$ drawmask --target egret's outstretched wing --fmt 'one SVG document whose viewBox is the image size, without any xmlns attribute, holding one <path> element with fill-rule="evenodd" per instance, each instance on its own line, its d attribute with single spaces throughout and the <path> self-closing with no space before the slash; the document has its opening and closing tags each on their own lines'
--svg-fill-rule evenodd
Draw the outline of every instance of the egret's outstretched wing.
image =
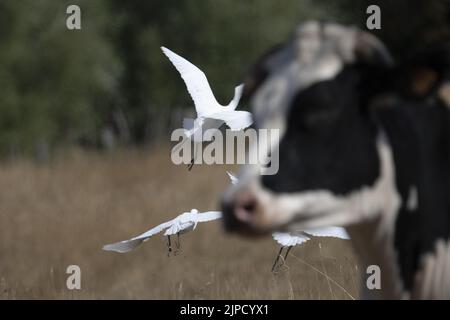
<svg viewBox="0 0 450 320">
<path fill-rule="evenodd" d="M 327 227 L 315 229 L 311 229 L 305 230 L 303 231 L 313 236 L 322 237 L 334 237 L 344 239 L 350 239 L 350 238 L 348 234 L 345 230 L 344 228 L 331 226 L 332 227 Z"/>
<path fill-rule="evenodd" d="M 277 232 L 272 234 L 273 239 L 283 246 L 294 246 L 303 243 L 311 239 L 309 237 L 305 235 L 300 233 L 294 235 L 290 233 L 281 233 Z"/>
<path fill-rule="evenodd" d="M 240 86 L 235 87 L 235 92 L 233 100 L 231 101 L 229 105 L 233 110 L 236 109 L 242 96 L 244 85 L 245 84 L 238 85 Z"/>
<path fill-rule="evenodd" d="M 206 212 L 197 214 L 197 221 L 200 222 L 205 222 L 214 220 L 222 218 L 222 212 L 218 211 L 208 211 L 210 212 Z"/>
<path fill-rule="evenodd" d="M 141 239 L 129 239 L 131 240 L 127 240 L 103 246 L 103 250 L 108 251 L 112 251 L 120 253 L 124 253 L 128 252 L 132 250 L 143 242 L 143 240 Z"/>
<path fill-rule="evenodd" d="M 228 175 L 230 179 L 232 184 L 235 185 L 239 182 L 239 179 L 231 173 L 228 171 L 225 172 L 228 174 Z"/>
<path fill-rule="evenodd" d="M 250 112 L 244 111 L 224 110 L 207 115 L 207 118 L 222 120 L 229 126 L 231 130 L 235 131 L 244 129 L 250 126 L 253 122 L 252 115 Z"/>
<path fill-rule="evenodd" d="M 153 228 L 142 234 L 131 239 L 103 246 L 103 250 L 109 251 L 113 251 L 123 253 L 130 251 L 143 242 L 147 240 L 154 235 L 158 233 L 171 226 L 173 220 L 163 223 Z"/>
<path fill-rule="evenodd" d="M 192 98 L 193 99 L 198 116 L 202 115 L 211 108 L 209 107 L 219 105 L 215 98 L 205 75 L 200 69 L 187 60 L 168 49 L 164 47 L 161 47 L 162 51 L 169 59 L 178 71 L 186 84 L 187 89 Z"/>
</svg>

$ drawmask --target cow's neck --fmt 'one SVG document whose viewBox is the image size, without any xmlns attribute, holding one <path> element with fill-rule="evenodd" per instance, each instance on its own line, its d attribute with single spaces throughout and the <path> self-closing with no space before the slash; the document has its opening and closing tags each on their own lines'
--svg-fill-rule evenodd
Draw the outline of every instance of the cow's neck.
<svg viewBox="0 0 450 320">
<path fill-rule="evenodd" d="M 377 143 L 380 165 L 380 176 L 372 190 L 372 201 L 380 205 L 372 207 L 370 216 L 366 215 L 356 223 L 351 225 L 347 228 L 352 240 L 354 247 L 361 259 L 363 265 L 362 282 L 364 298 L 403 298 L 403 287 L 400 280 L 396 254 L 394 244 L 395 222 L 401 203 L 401 198 L 397 189 L 396 182 L 396 173 L 392 150 L 388 140 L 384 133 L 381 131 L 377 139 Z M 381 290 L 376 289 L 369 290 L 366 285 L 368 275 L 366 272 L 368 265 L 376 265 L 380 267 L 381 273 Z"/>
<path fill-rule="evenodd" d="M 397 260 L 393 245 L 393 234 L 385 231 L 383 226 L 382 217 L 380 216 L 368 221 L 347 227 L 347 230 L 352 240 L 352 243 L 357 254 L 359 256 L 362 267 L 361 281 L 362 289 L 362 299 L 399 299 L 404 297 L 402 284 L 400 280 L 398 267 L 396 262 Z M 368 290 L 366 282 L 370 274 L 367 273 L 367 267 L 371 265 L 379 266 L 380 270 L 381 289 L 376 289 Z"/>
</svg>

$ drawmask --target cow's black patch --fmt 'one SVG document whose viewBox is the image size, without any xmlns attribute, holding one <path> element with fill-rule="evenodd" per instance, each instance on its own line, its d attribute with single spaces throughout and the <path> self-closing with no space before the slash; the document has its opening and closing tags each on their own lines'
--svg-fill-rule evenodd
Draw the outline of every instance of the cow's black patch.
<svg viewBox="0 0 450 320">
<path fill-rule="evenodd" d="M 398 261 L 403 282 L 407 290 L 412 288 L 415 274 L 419 267 L 420 259 L 425 253 L 434 251 L 436 242 L 439 238 L 448 239 L 450 235 L 450 111 L 437 97 L 436 91 L 442 83 L 447 81 L 450 74 L 450 48 L 443 46 L 437 46 L 414 54 L 395 70 L 391 87 L 402 97 L 399 102 L 389 107 L 378 110 L 378 116 L 381 125 L 387 133 L 392 146 L 396 170 L 396 182 L 403 201 L 402 206 L 398 214 L 395 227 L 395 246 L 398 253 Z M 437 73 L 436 82 L 425 95 L 419 96 L 411 92 L 411 71 L 417 68 L 429 68 Z M 411 186 L 417 187 L 418 207 L 413 210 L 408 210 L 407 201 Z"/>
<path fill-rule="evenodd" d="M 372 185 L 379 176 L 379 166 L 376 148 L 376 133 L 380 127 L 386 132 L 393 152 L 396 174 L 396 183 L 402 199 L 402 203 L 395 226 L 395 244 L 401 277 L 406 289 L 410 290 L 422 255 L 433 250 L 437 239 L 441 238 L 448 239 L 450 235 L 450 113 L 447 106 L 438 100 L 429 96 L 423 99 L 405 95 L 393 105 L 368 111 L 369 91 L 373 96 L 386 88 L 393 87 L 397 91 L 399 79 L 387 79 L 383 85 L 376 87 L 372 82 L 368 88 L 366 79 L 362 79 L 364 73 L 357 66 L 347 67 L 334 79 L 317 83 L 299 93 L 294 99 L 287 116 L 287 130 L 280 144 L 279 151 L 279 172 L 275 175 L 262 177 L 263 186 L 275 192 L 283 192 L 287 193 L 318 190 L 328 190 L 338 195 L 343 195 L 366 186 Z M 417 208 L 408 209 L 407 201 L 413 188 L 417 189 L 418 201 Z M 365 87 L 361 86 L 361 81 L 365 81 Z M 374 77 L 375 82 L 381 79 Z"/>
<path fill-rule="evenodd" d="M 273 176 L 261 176 L 263 186 L 276 193 L 291 193 L 305 191 L 328 190 L 339 196 L 374 184 L 380 173 L 375 137 L 380 129 L 386 132 L 393 153 L 396 175 L 396 186 L 403 202 L 396 219 L 394 241 L 401 276 L 405 289 L 411 289 L 422 255 L 434 251 L 437 239 L 450 239 L 450 109 L 438 98 L 437 91 L 442 84 L 450 79 L 450 48 L 440 45 L 434 48 L 425 48 L 422 52 L 413 54 L 401 64 L 392 69 L 376 65 L 358 65 L 348 66 L 333 79 L 316 83 L 298 93 L 293 100 L 286 115 L 286 132 L 279 144 L 279 172 Z M 395 95 L 399 99 L 395 102 L 385 100 L 375 109 L 372 99 L 380 94 Z M 257 74 L 256 88 L 264 81 L 270 72 L 267 68 L 260 68 Z M 417 190 L 418 206 L 408 207 L 408 199 L 412 190 Z"/>
<path fill-rule="evenodd" d="M 366 111 L 359 106 L 364 104 L 360 86 L 361 72 L 357 67 L 347 67 L 332 80 L 319 82 L 299 92 L 293 101 L 286 119 L 287 123 L 286 132 L 279 146 L 279 170 L 276 175 L 268 176 L 263 176 L 262 181 L 265 187 L 275 192 L 298 192 L 308 190 L 328 190 L 336 194 L 346 194 L 361 187 L 372 185 L 379 175 L 378 155 L 376 149 L 376 131 Z"/>
<path fill-rule="evenodd" d="M 419 266 L 420 258 L 424 253 L 433 251 L 436 240 L 440 238 L 449 239 L 450 230 L 450 113 L 440 102 L 436 101 L 428 105 L 423 102 L 405 101 L 392 108 L 386 108 L 380 112 L 380 120 L 388 135 L 392 146 L 396 170 L 397 186 L 401 194 L 403 203 L 397 218 L 395 232 L 395 245 L 398 252 L 398 259 L 401 275 L 406 289 L 411 289 L 415 273 Z M 411 212 L 407 207 L 407 200 L 411 186 L 416 186 L 418 193 L 418 207 Z"/>
</svg>

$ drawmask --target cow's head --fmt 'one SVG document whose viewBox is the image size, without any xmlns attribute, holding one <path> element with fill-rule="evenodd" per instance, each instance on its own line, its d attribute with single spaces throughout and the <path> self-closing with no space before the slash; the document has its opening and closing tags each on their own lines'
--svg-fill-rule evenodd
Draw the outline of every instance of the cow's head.
<svg viewBox="0 0 450 320">
<path fill-rule="evenodd" d="M 260 170 L 254 166 L 245 167 L 240 176 L 240 182 L 226 191 L 223 197 L 224 220 L 227 230 L 251 234 L 283 229 L 318 227 L 324 225 L 342 225 L 354 222 L 375 211 L 385 202 L 382 193 L 392 185 L 394 171 L 391 167 L 391 154 L 377 131 L 369 106 L 370 97 L 385 80 L 382 76 L 391 64 L 390 55 L 380 41 L 373 36 L 355 28 L 315 22 L 299 25 L 290 41 L 275 48 L 263 57 L 250 73 L 245 83 L 244 95 L 251 104 L 256 128 L 280 129 L 279 139 L 271 139 L 266 154 L 275 150 L 279 153 L 279 171 L 273 175 L 259 175 Z"/>
</svg>

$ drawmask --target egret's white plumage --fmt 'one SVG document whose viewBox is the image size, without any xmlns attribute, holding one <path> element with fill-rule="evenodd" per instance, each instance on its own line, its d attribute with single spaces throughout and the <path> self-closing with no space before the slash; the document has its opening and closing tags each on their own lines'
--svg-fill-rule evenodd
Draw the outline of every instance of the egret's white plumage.
<svg viewBox="0 0 450 320">
<path fill-rule="evenodd" d="M 349 240 L 350 239 L 347 233 L 344 228 L 340 227 L 326 227 L 318 229 L 312 229 L 296 232 L 276 232 L 272 234 L 273 239 L 283 246 L 294 246 L 305 243 L 307 241 L 313 236 L 318 237 L 331 237 Z"/>
<path fill-rule="evenodd" d="M 294 232 L 277 232 L 272 234 L 273 239 L 278 242 L 281 246 L 275 260 L 272 268 L 272 272 L 276 272 L 276 270 L 284 264 L 290 251 L 294 246 L 302 244 L 306 242 L 311 239 L 311 236 L 320 237 L 333 237 L 343 239 L 349 239 L 349 235 L 347 233 L 344 228 L 331 226 L 332 227 L 325 227 L 317 229 L 310 229 L 302 231 Z M 283 257 L 283 248 L 287 248 L 284 255 Z M 282 258 L 281 264 L 279 265 L 280 258 Z"/>
<path fill-rule="evenodd" d="M 276 232 L 272 234 L 273 239 L 281 245 L 281 246 L 286 247 L 290 247 L 305 243 L 307 241 L 311 239 L 303 232 L 293 233 L 294 232 L 286 233 L 280 232 Z"/>
<path fill-rule="evenodd" d="M 278 232 L 273 234 L 273 238 L 283 246 L 291 246 L 287 244 L 283 244 L 283 242 L 289 243 L 290 242 L 295 243 L 294 245 L 300 244 L 305 242 L 309 239 L 308 235 L 312 236 L 321 237 L 334 237 L 344 239 L 349 239 L 349 235 L 347 233 L 344 228 L 340 227 L 331 226 L 315 229 L 309 229 L 296 232 L 292 232 L 282 233 Z M 235 185 L 240 181 L 232 172 L 226 171 L 230 179 L 232 184 Z"/>
<path fill-rule="evenodd" d="M 288 249 L 284 255 L 283 262 L 285 261 L 290 250 L 294 246 L 302 244 L 310 240 L 311 236 L 320 237 L 333 237 L 343 239 L 350 239 L 348 234 L 343 227 L 339 227 L 331 226 L 315 229 L 309 229 L 301 231 L 293 232 L 276 232 L 272 234 L 273 239 L 279 243 L 281 247 L 274 264 L 272 268 L 273 272 L 276 268 L 279 260 L 283 251 L 283 248 L 288 247 Z M 240 181 L 235 175 L 228 171 L 227 172 L 232 184 L 235 185 Z"/>
<path fill-rule="evenodd" d="M 228 171 L 226 171 L 226 172 L 230 179 L 232 184 L 235 185 L 239 182 L 239 179 L 231 173 Z"/>
<path fill-rule="evenodd" d="M 107 251 L 113 251 L 122 253 L 130 251 L 143 242 L 148 240 L 151 237 L 165 230 L 164 235 L 169 237 L 169 245 L 170 243 L 170 235 L 177 235 L 185 233 L 195 229 L 198 223 L 205 222 L 218 219 L 222 217 L 222 213 L 219 211 L 211 211 L 200 213 L 195 209 L 193 209 L 189 212 L 185 212 L 170 221 L 163 223 L 136 237 L 123 241 L 106 245 L 102 248 Z"/>
<path fill-rule="evenodd" d="M 308 229 L 304 230 L 305 233 L 313 236 L 320 237 L 332 237 L 349 240 L 350 238 L 348 234 L 344 228 L 340 227 L 331 226 L 329 227 L 324 227 L 316 229 Z"/>
<path fill-rule="evenodd" d="M 235 111 L 238 105 L 243 91 L 243 83 L 235 88 L 234 98 L 228 105 L 224 106 L 220 105 L 215 98 L 205 75 L 200 69 L 185 59 L 165 47 L 161 47 L 162 51 L 169 59 L 178 71 L 185 83 L 188 91 L 194 102 L 197 115 L 197 119 L 186 119 L 183 124 L 186 131 L 186 136 L 194 141 L 198 142 L 205 141 L 203 134 L 207 129 L 214 128 L 218 128 L 225 122 L 232 130 L 241 130 L 246 128 L 251 125 L 253 121 L 251 113 L 246 111 Z"/>
</svg>

